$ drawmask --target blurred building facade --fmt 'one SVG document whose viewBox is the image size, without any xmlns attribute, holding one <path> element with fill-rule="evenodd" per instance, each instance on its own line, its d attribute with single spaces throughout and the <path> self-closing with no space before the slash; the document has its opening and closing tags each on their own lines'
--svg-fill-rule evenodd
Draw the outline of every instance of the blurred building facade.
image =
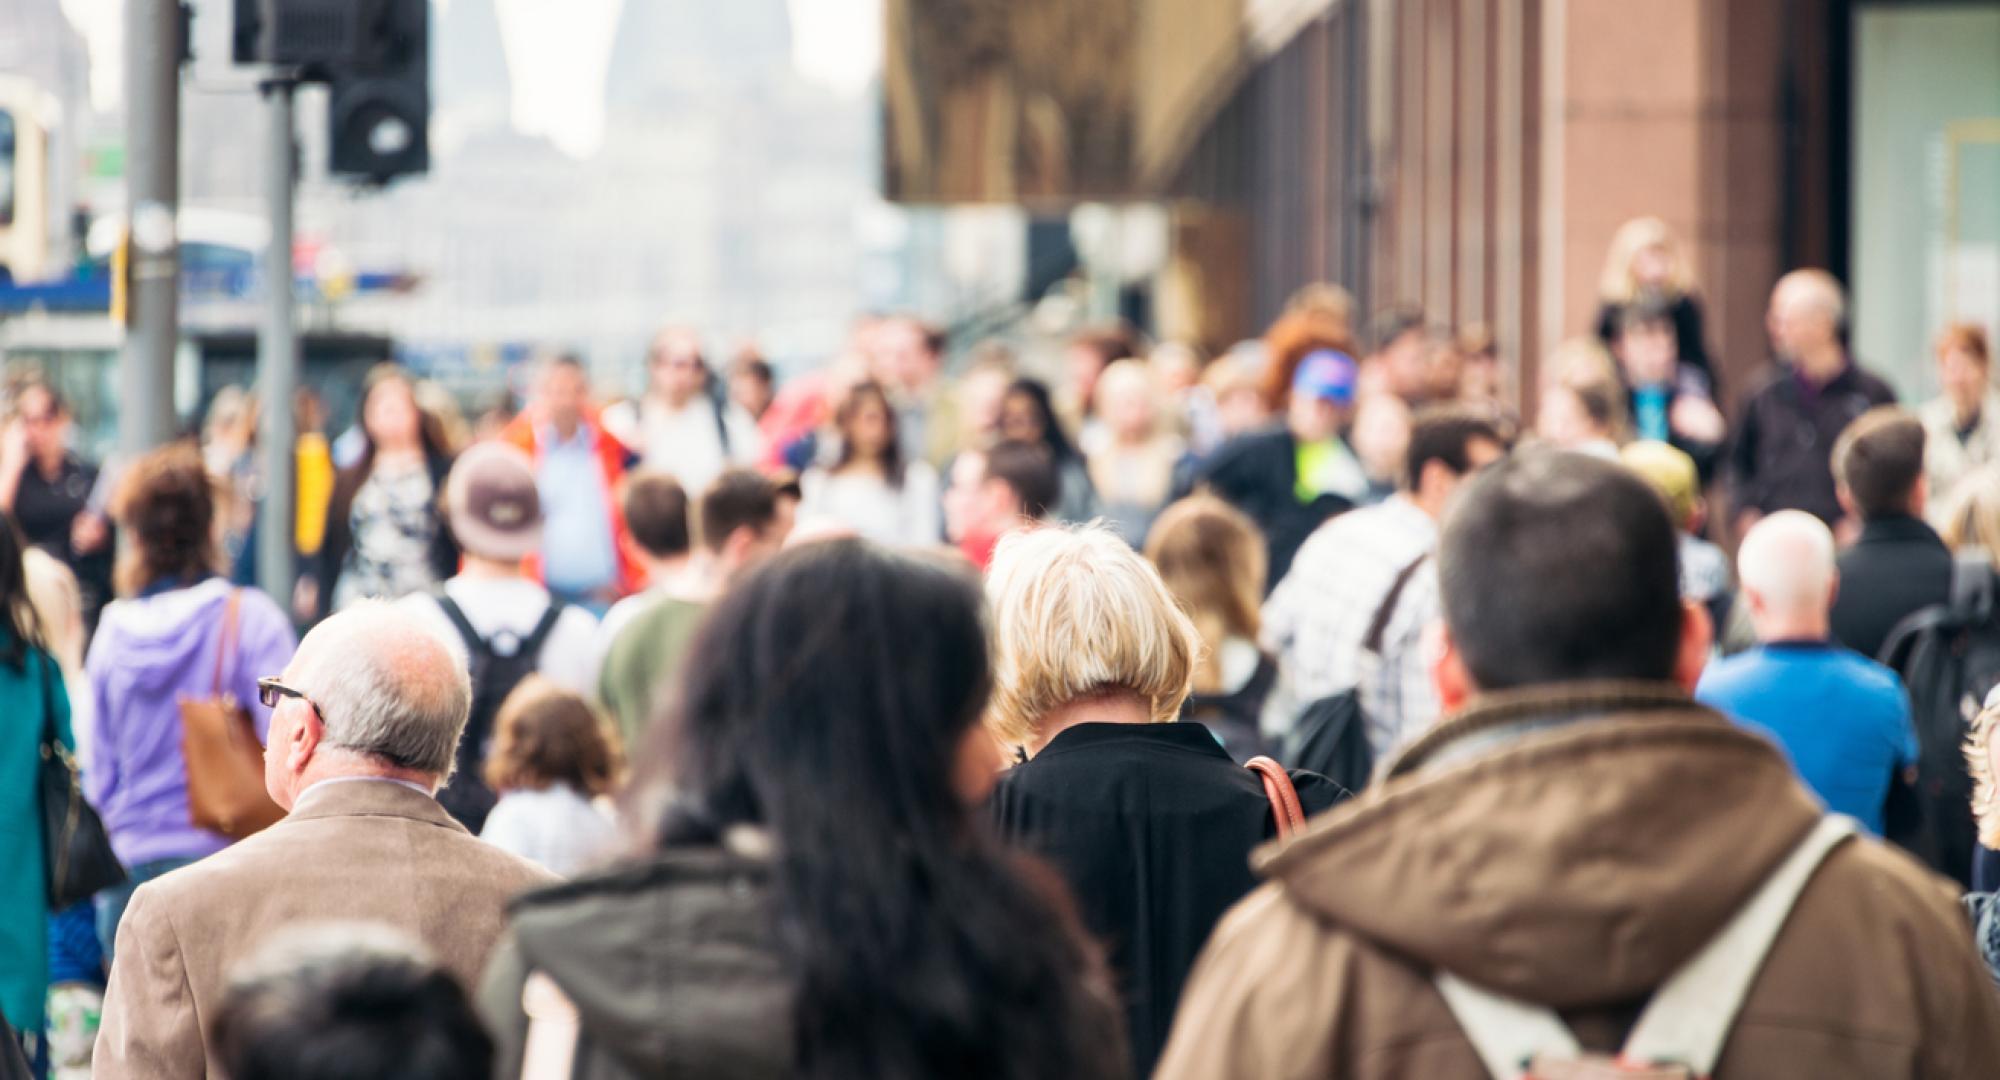
<svg viewBox="0 0 2000 1080">
<path fill-rule="evenodd" d="M 1130 58 L 1078 52 L 1071 62 L 1100 72 L 1133 74 L 1124 198 L 1165 201 L 1174 222 L 1156 329 L 1215 347 L 1258 331 L 1300 284 L 1327 279 L 1351 289 L 1363 311 L 1417 304 L 1439 325 L 1487 324 L 1518 368 L 1518 391 L 1531 396 L 1536 357 L 1593 324 L 1606 246 L 1621 222 L 1646 213 L 1664 218 L 1683 241 L 1708 309 L 1711 342 L 1738 392 L 1768 357 L 1762 318 L 1771 282 L 1793 266 L 1826 266 L 1853 286 L 1855 350 L 1915 396 L 1932 390 L 1925 344 L 1943 320 L 2000 318 L 2000 2 L 1864 0 L 1126 0 L 1105 4 L 1132 29 Z M 896 139 L 913 111 L 896 94 L 922 101 L 924 66 L 908 58 L 928 3 L 890 4 L 887 173 L 893 194 L 912 199 L 965 197 L 963 190 L 897 191 Z M 988 161 L 1016 167 L 1023 157 L 982 147 Z M 1045 0 L 1012 5 L 1019 19 L 1035 19 Z M 997 181 L 970 198 L 1006 197 Z M 1102 181 L 1078 197 L 1106 198 Z"/>
</svg>

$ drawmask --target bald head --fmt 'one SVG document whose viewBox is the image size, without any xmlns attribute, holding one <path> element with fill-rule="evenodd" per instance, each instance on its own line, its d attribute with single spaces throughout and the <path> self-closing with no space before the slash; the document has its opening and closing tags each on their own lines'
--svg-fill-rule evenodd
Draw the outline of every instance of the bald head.
<svg viewBox="0 0 2000 1080">
<path fill-rule="evenodd" d="M 1845 318 L 1845 295 L 1840 283 L 1830 274 L 1820 269 L 1802 269 L 1783 275 L 1773 290 L 1768 318 L 1774 343 L 1782 355 L 1796 359 L 1837 344 Z"/>
<path fill-rule="evenodd" d="M 1738 552 L 1738 571 L 1742 589 L 1749 601 L 1752 618 L 1761 640 L 1825 638 L 1829 631 L 1828 617 L 1837 584 L 1835 543 L 1829 528 L 1815 516 L 1799 511 L 1782 511 L 1763 518 L 1746 536 Z"/>
<path fill-rule="evenodd" d="M 324 621 L 304 638 L 288 670 L 287 681 L 317 705 L 325 729 L 324 744 L 382 761 L 397 768 L 448 777 L 470 707 L 471 691 L 466 668 L 442 641 L 384 603 L 358 604 Z"/>
</svg>

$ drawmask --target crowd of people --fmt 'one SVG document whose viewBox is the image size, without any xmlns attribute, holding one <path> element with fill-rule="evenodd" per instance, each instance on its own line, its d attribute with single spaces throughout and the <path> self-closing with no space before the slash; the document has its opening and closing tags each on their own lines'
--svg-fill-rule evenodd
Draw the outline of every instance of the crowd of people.
<svg viewBox="0 0 2000 1080">
<path fill-rule="evenodd" d="M 71 446 L 65 402 L 50 382 L 20 383 L 0 455 L 0 883 L 0 1010 L 36 1075 L 126 1077 L 1119 1076 L 1547 1077 L 1606 1056 L 1701 1076 L 1977 1077 L 2000 1060 L 2000 743 L 2000 415 L 1984 332 L 1955 324 L 1935 342 L 1941 398 L 1909 410 L 1847 350 L 1840 284 L 1809 268 L 1775 282 L 1767 321 L 1775 363 L 1756 377 L 1708 351 L 1698 291 L 1669 231 L 1645 218 L 1620 229 L 1606 264 L 1597 333 L 1552 348 L 1532 389 L 1478 326 L 1441 330 L 1412 308 L 1360 319 L 1339 287 L 1303 288 L 1263 336 L 1213 357 L 1115 325 L 1068 340 L 1055 379 L 991 342 L 949 364 L 945 337 L 913 317 L 866 318 L 825 366 L 782 380 L 751 350 L 717 371 L 693 329 L 669 326 L 648 343 L 642 392 L 605 396 L 581 359 L 550 352 L 526 374 L 523 401 L 468 421 L 435 385 L 386 362 L 366 377 L 352 427 L 335 434 L 302 397 L 295 523 L 262 520 L 251 395 L 218 397 L 201 435 L 101 472 Z M 41 796 L 52 760 L 72 761 L 125 879 L 81 903 L 50 906 Z M 293 596 L 268 597 L 245 580 L 256 529 L 293 528 L 303 571 Z"/>
</svg>

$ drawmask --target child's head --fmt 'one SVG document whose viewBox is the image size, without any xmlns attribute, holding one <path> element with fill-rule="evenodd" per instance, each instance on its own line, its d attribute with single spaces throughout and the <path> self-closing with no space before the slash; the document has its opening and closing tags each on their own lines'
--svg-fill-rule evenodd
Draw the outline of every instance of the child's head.
<svg viewBox="0 0 2000 1080">
<path fill-rule="evenodd" d="M 606 795 L 613 789 L 619 769 L 620 752 L 615 735 L 585 699 L 533 674 L 522 681 L 504 701 L 495 722 L 495 740 L 484 768 L 486 782 L 497 792 L 541 790 L 561 783 L 587 796 Z"/>
<path fill-rule="evenodd" d="M 1634 386 L 1669 384 L 1673 381 L 1678 363 L 1679 344 L 1671 309 L 1655 296 L 1645 295 L 1625 308 L 1618 320 L 1616 337 L 1613 348 L 1627 382 Z"/>
</svg>

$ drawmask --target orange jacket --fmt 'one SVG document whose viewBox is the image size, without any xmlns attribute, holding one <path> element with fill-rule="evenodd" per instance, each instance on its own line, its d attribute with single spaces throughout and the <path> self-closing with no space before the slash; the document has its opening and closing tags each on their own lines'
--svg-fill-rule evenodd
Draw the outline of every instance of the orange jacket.
<svg viewBox="0 0 2000 1080">
<path fill-rule="evenodd" d="M 604 475 L 607 509 L 610 515 L 619 568 L 618 586 L 621 594 L 631 594 L 645 587 L 645 573 L 632 556 L 628 532 L 618 497 L 619 488 L 632 458 L 631 451 L 619 440 L 603 430 L 595 411 L 588 411 L 582 420 L 595 436 L 594 446 Z M 525 409 L 500 434 L 500 439 L 529 453 L 539 471 L 543 453 L 539 432 L 539 417 Z M 528 560 L 528 571 L 537 581 L 544 580 L 541 558 L 538 552 Z"/>
</svg>

